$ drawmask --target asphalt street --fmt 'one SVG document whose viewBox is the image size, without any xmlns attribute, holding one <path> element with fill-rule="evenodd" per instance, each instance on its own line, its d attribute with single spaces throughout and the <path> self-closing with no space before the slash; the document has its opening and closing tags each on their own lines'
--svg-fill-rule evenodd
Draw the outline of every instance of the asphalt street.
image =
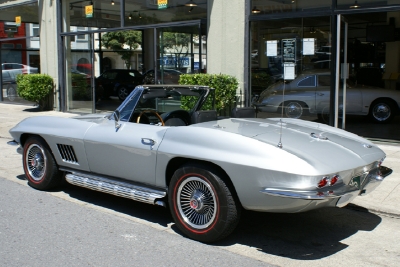
<svg viewBox="0 0 400 267">
<path fill-rule="evenodd" d="M 66 192 L 73 194 L 83 194 L 82 198 L 88 197 L 88 204 L 75 201 L 67 201 L 62 198 L 55 196 L 56 192 L 51 193 L 41 192 L 4 178 L 0 178 L 0 242 L 0 266 L 193 266 L 265 266 L 260 261 L 211 246 L 207 246 L 180 236 L 168 233 L 171 228 L 167 225 L 171 220 L 166 209 L 149 206 L 150 215 L 154 213 L 153 219 L 157 221 L 153 227 L 130 218 L 124 212 L 99 208 L 93 208 L 100 196 L 91 197 L 92 192 L 81 192 L 77 193 L 72 190 Z M 143 213 L 146 205 L 142 204 L 139 208 Z M 137 203 L 131 203 L 133 210 Z M 124 209 L 128 208 L 126 203 Z"/>
</svg>

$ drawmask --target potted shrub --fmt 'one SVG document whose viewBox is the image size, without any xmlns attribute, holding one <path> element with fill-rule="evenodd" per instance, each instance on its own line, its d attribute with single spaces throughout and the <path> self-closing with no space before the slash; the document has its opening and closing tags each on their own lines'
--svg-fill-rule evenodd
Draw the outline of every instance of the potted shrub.
<svg viewBox="0 0 400 267">
<path fill-rule="evenodd" d="M 50 94 L 53 90 L 54 86 L 52 77 L 46 74 L 21 74 L 16 76 L 17 90 L 19 96 L 26 100 L 34 102 L 38 104 L 40 110 L 47 110 L 51 109 L 50 102 Z"/>
</svg>

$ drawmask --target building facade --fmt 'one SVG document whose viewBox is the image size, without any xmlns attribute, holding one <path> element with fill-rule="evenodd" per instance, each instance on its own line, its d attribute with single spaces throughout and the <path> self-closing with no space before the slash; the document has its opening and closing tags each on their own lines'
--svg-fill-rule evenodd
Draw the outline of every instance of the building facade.
<svg viewBox="0 0 400 267">
<path fill-rule="evenodd" d="M 116 97 L 123 84 L 121 80 L 114 81 L 108 89 L 96 79 L 106 70 L 134 69 L 152 78 L 146 80 L 156 83 L 168 83 L 175 82 L 180 73 L 221 73 L 234 76 L 239 80 L 238 105 L 256 107 L 258 117 L 272 117 L 281 116 L 316 121 L 345 129 L 365 137 L 396 141 L 400 140 L 400 117 L 399 113 L 400 93 L 400 0 L 379 1 L 371 0 L 352 1 L 348 0 L 245 0 L 222 1 L 218 0 L 143 0 L 95 1 L 57 0 L 31 1 L 15 0 L 11 1 L 0 1 L 0 39 L 2 71 L 1 77 L 2 91 L 0 98 L 2 102 L 23 101 L 8 91 L 15 87 L 12 76 L 19 73 L 39 72 L 51 75 L 55 80 L 54 109 L 65 112 L 89 113 L 113 110 L 120 102 Z M 12 71 L 7 63 L 21 64 Z"/>
</svg>

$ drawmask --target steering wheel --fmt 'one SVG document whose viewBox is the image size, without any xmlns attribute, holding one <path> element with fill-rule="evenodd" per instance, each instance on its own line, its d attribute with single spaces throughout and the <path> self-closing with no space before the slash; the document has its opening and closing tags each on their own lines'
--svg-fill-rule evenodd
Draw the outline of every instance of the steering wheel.
<svg viewBox="0 0 400 267">
<path fill-rule="evenodd" d="M 135 122 L 140 123 L 141 116 L 145 113 L 152 113 L 157 116 L 157 117 L 161 123 L 163 127 L 164 125 L 165 127 L 165 124 L 163 120 L 159 114 L 155 111 L 151 110 L 144 110 L 141 112 L 140 113 L 137 118 L 137 121 Z"/>
</svg>

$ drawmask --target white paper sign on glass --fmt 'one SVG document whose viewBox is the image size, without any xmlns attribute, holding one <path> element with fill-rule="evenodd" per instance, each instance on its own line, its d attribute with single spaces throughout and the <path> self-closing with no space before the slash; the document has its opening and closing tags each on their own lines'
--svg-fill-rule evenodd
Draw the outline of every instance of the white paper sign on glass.
<svg viewBox="0 0 400 267">
<path fill-rule="evenodd" d="M 276 57 L 277 55 L 277 46 L 278 42 L 277 40 L 273 40 L 271 41 L 267 41 L 265 42 L 266 46 L 266 56 L 269 57 Z"/>
<path fill-rule="evenodd" d="M 284 80 L 291 80 L 295 79 L 295 64 L 293 63 L 284 63 Z"/>
<path fill-rule="evenodd" d="M 304 38 L 303 41 L 303 55 L 314 55 L 315 53 L 315 38 Z"/>
</svg>

